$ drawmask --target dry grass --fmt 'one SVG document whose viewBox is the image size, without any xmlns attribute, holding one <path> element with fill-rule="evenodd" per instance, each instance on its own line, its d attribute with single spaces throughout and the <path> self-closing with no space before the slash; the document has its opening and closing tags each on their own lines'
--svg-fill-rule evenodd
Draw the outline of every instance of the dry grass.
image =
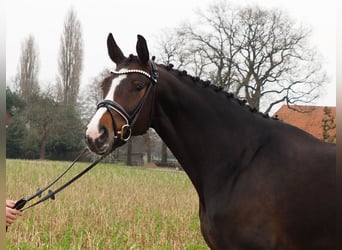
<svg viewBox="0 0 342 250">
<path fill-rule="evenodd" d="M 199 230 L 198 207 L 198 200 L 197 195 L 188 178 L 183 172 L 175 171 L 160 171 L 151 169 L 116 166 L 109 164 L 99 164 L 83 177 L 56 196 L 56 200 L 46 202 L 24 212 L 23 217 L 19 218 L 12 226 L 7 234 L 7 249 L 130 249 L 207 249 Z M 15 199 L 34 193 L 36 188 L 44 186 L 58 175 L 70 163 L 64 162 L 38 161 L 8 160 L 6 172 L 7 197 Z M 88 164 L 82 163 L 77 166 L 67 178 Z"/>
</svg>

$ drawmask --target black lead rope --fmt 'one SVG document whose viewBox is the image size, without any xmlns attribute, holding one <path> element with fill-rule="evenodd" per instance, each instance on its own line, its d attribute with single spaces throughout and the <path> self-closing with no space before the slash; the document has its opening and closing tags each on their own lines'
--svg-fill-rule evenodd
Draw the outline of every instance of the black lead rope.
<svg viewBox="0 0 342 250">
<path fill-rule="evenodd" d="M 64 189 L 82 176 L 90 170 L 100 162 L 106 155 L 102 155 L 99 159 L 96 160 L 85 169 L 77 175 L 61 186 L 54 191 L 50 190 L 49 189 L 48 194 L 41 198 L 36 202 L 25 208 L 21 209 L 21 211 L 23 211 L 33 207 L 49 199 L 55 200 L 55 195 Z"/>
<path fill-rule="evenodd" d="M 53 185 L 70 170 L 79 159 L 87 152 L 87 148 L 82 151 L 68 167 L 53 181 L 45 187 L 41 189 L 39 188 L 36 193 L 31 196 L 27 198 L 22 198 L 16 202 L 16 203 L 13 207 L 14 209 L 22 211 L 26 210 L 35 206 L 49 199 L 55 200 L 55 195 L 64 189 L 82 176 L 99 163 L 102 159 L 106 157 L 106 155 L 102 155 L 100 158 L 96 160 L 85 169 L 77 175 L 64 184 L 54 191 L 50 190 L 48 190 L 48 194 L 43 197 L 41 197 L 42 193 L 46 191 L 48 189 Z M 23 207 L 27 204 L 26 203 L 37 197 L 41 198 L 36 202 L 25 208 Z M 6 225 L 6 232 L 8 228 Z"/>
<path fill-rule="evenodd" d="M 41 198 L 42 193 L 52 186 L 69 171 L 74 165 L 83 155 L 87 150 L 88 149 L 84 149 L 69 166 L 69 167 L 64 170 L 58 177 L 45 187 L 43 188 L 38 188 L 36 193 L 31 196 L 28 198 L 22 198 L 16 202 L 16 203 L 13 208 L 19 210 L 23 208 L 26 204 L 28 202 L 37 197 Z"/>
</svg>

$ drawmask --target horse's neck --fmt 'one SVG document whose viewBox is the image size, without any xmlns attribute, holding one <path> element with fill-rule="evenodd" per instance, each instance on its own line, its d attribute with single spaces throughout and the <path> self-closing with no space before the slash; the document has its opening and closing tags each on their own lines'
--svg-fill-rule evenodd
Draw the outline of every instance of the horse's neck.
<svg viewBox="0 0 342 250">
<path fill-rule="evenodd" d="M 242 107 L 232 98 L 229 99 L 224 93 L 217 93 L 213 90 L 200 86 L 190 80 L 186 83 L 182 82 L 184 76 L 177 77 L 162 69 L 157 93 L 155 116 L 152 125 L 153 127 L 173 153 L 196 186 L 196 181 L 199 175 L 204 176 L 210 171 L 215 171 L 216 164 L 227 164 L 240 154 L 238 147 L 248 140 L 253 132 L 242 125 L 248 123 L 251 115 L 247 111 L 239 112 Z"/>
</svg>

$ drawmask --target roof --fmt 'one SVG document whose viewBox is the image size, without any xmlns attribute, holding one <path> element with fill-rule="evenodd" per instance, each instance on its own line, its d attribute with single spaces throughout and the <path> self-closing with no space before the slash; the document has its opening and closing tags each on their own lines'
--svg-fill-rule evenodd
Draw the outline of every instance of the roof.
<svg viewBox="0 0 342 250">
<path fill-rule="evenodd" d="M 313 106 L 295 105 L 283 105 L 275 114 L 279 119 L 283 121 L 299 128 L 311 134 L 320 140 L 324 140 L 336 143 L 336 107 Z M 326 131 L 324 134 L 323 125 L 326 125 Z"/>
</svg>

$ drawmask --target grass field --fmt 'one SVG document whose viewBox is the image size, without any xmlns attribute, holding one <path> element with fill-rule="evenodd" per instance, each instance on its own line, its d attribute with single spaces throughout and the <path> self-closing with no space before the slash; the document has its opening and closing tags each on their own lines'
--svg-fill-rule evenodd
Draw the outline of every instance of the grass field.
<svg viewBox="0 0 342 250">
<path fill-rule="evenodd" d="M 178 171 L 160 171 L 155 169 L 126 167 L 109 164 L 99 164 L 87 174 L 57 195 L 55 200 L 50 200 L 31 209 L 24 211 L 22 216 L 11 226 L 6 234 L 7 242 L 7 249 L 95 249 L 186 249 L 191 250 L 208 249 L 200 233 L 198 213 L 198 200 L 197 195 L 190 181 L 184 172 Z M 65 162 L 14 160 L 7 160 L 6 167 L 6 178 L 7 198 L 17 199 L 33 194 L 38 187 L 43 187 L 61 173 L 69 163 Z M 88 165 L 84 163 L 80 163 L 53 189 Z"/>
</svg>

